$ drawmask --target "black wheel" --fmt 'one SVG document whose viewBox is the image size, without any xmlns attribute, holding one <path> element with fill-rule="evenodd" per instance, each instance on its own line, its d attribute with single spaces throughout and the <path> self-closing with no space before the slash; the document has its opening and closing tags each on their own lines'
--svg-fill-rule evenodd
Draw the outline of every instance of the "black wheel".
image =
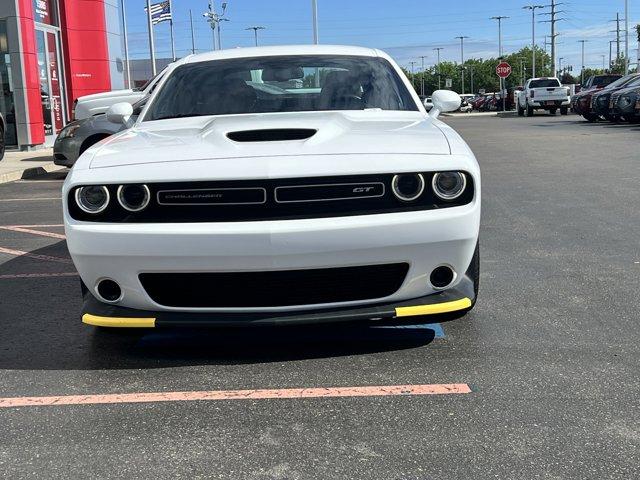
<svg viewBox="0 0 640 480">
<path fill-rule="evenodd" d="M 2 160 L 4 156 L 5 150 L 5 141 L 4 130 L 1 125 L 0 128 L 0 160 Z"/>
<path fill-rule="evenodd" d="M 524 116 L 524 109 L 518 103 L 517 110 L 518 116 Z"/>
<path fill-rule="evenodd" d="M 561 107 L 560 109 L 561 115 L 568 115 L 568 107 Z"/>
<path fill-rule="evenodd" d="M 526 114 L 528 117 L 532 117 L 534 114 L 534 108 L 528 106 L 526 110 Z"/>
<path fill-rule="evenodd" d="M 557 111 L 557 108 L 551 108 L 549 111 L 550 114 L 552 115 L 556 115 Z"/>
</svg>

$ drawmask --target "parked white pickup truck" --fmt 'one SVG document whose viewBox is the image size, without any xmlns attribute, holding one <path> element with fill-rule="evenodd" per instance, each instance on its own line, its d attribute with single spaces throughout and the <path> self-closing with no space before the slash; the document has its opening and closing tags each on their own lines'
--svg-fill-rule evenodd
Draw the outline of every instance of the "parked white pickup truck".
<svg viewBox="0 0 640 480">
<path fill-rule="evenodd" d="M 570 104 L 570 100 L 569 89 L 561 85 L 559 79 L 554 77 L 530 78 L 525 84 L 524 89 L 519 92 L 517 103 L 518 115 L 523 116 L 523 115 L 532 116 L 535 110 L 541 109 L 546 110 L 553 115 L 559 108 L 562 115 L 567 115 Z"/>
<path fill-rule="evenodd" d="M 163 70 L 149 80 L 145 85 L 138 89 L 129 89 L 112 91 L 88 95 L 79 97 L 74 103 L 73 116 L 75 120 L 80 120 L 104 113 L 113 105 L 117 103 L 125 102 L 133 104 L 150 95 L 163 77 L 169 67 L 165 67 Z"/>
</svg>

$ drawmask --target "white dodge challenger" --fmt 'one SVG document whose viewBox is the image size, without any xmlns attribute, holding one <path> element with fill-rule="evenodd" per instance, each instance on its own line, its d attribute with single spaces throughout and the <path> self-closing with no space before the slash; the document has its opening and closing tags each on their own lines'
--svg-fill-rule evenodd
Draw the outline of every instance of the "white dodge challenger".
<svg viewBox="0 0 640 480">
<path fill-rule="evenodd" d="M 450 313 L 456 318 L 475 306 L 479 274 L 480 174 L 476 158 L 458 134 L 437 119 L 439 113 L 458 109 L 461 97 L 451 91 L 436 91 L 429 115 L 399 67 L 385 53 L 372 49 L 330 46 L 291 46 L 236 49 L 189 56 L 172 65 L 138 117 L 132 118 L 131 104 L 116 104 L 106 113 L 110 121 L 124 123 L 131 127 L 86 150 L 70 172 L 63 187 L 64 219 L 69 251 L 82 280 L 84 299 L 82 318 L 85 324 L 107 327 L 136 327 L 275 324 L 353 321 L 401 322 L 417 316 Z"/>
</svg>

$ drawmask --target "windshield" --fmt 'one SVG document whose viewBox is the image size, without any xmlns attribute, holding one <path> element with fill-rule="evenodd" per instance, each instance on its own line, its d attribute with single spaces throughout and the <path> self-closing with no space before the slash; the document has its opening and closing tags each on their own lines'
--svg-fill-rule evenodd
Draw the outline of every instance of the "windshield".
<svg viewBox="0 0 640 480">
<path fill-rule="evenodd" d="M 618 79 L 607 86 L 607 88 L 615 88 L 623 86 L 627 84 L 640 77 L 636 75 L 629 75 Z"/>
<path fill-rule="evenodd" d="M 592 84 L 592 86 L 606 86 L 619 79 L 621 77 L 618 75 L 608 75 L 606 76 L 598 76 L 594 77 Z"/>
<path fill-rule="evenodd" d="M 555 87 L 559 87 L 561 86 L 559 80 L 555 78 L 551 78 L 553 79 L 544 79 L 532 80 L 530 83 L 529 88 L 540 88 L 549 87 L 547 88 Z"/>
<path fill-rule="evenodd" d="M 230 59 L 186 64 L 175 69 L 165 83 L 145 116 L 144 121 L 180 117 L 254 113 L 374 109 L 404 111 L 418 111 L 417 106 L 401 79 L 389 62 L 381 58 L 370 57 L 317 55 L 319 56 L 280 56 Z"/>
</svg>

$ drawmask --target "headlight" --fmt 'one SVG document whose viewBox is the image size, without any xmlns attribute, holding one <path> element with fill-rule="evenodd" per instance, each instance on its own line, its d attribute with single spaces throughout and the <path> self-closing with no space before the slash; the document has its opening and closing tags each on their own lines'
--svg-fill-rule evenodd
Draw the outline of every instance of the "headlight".
<svg viewBox="0 0 640 480">
<path fill-rule="evenodd" d="M 451 201 L 457 198 L 464 192 L 466 185 L 466 174 L 459 172 L 440 172 L 442 173 L 437 173 L 433 176 L 432 185 L 434 191 L 437 196 L 443 200 Z"/>
<path fill-rule="evenodd" d="M 631 97 L 627 95 L 623 96 L 621 96 L 618 101 L 618 103 L 622 106 L 627 106 L 631 104 Z"/>
<path fill-rule="evenodd" d="M 133 185 L 122 185 L 118 187 L 117 194 L 118 201 L 123 208 L 132 212 L 137 212 L 142 210 L 148 206 L 150 199 L 150 192 L 147 185 L 131 184 Z"/>
<path fill-rule="evenodd" d="M 414 201 L 423 193 L 425 186 L 424 177 L 420 174 L 398 174 L 393 177 L 392 182 L 392 191 L 397 198 L 403 201 Z"/>
<path fill-rule="evenodd" d="M 75 124 L 70 124 L 66 126 L 66 127 L 62 129 L 58 136 L 59 139 L 61 139 L 69 137 L 73 137 L 78 128 L 80 128 L 81 124 L 82 123 L 79 123 Z"/>
<path fill-rule="evenodd" d="M 110 195 L 106 186 L 99 186 L 86 186 L 78 188 L 75 193 L 75 200 L 80 209 L 89 214 L 96 214 L 102 212 L 109 205 Z"/>
</svg>

